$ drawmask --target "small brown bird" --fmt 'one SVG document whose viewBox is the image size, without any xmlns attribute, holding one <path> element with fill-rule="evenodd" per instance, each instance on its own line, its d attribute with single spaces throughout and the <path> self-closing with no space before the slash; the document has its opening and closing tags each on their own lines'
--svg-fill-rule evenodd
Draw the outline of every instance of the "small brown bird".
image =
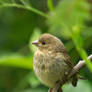
<svg viewBox="0 0 92 92">
<path fill-rule="evenodd" d="M 37 47 L 37 51 L 35 52 L 34 59 L 34 69 L 35 73 L 40 81 L 47 86 L 51 88 L 53 88 L 58 81 L 61 81 L 62 83 L 62 85 L 68 81 L 68 80 L 66 81 L 68 75 L 71 71 L 73 68 L 73 66 L 72 61 L 67 52 L 65 46 L 64 48 L 64 44 L 56 37 L 52 35 L 48 34 L 43 34 L 43 36 L 42 34 L 38 40 L 33 42 L 32 44 L 36 45 Z M 69 79 L 72 83 L 73 86 L 76 86 L 77 84 L 77 76 L 75 75 L 70 79 Z"/>
</svg>

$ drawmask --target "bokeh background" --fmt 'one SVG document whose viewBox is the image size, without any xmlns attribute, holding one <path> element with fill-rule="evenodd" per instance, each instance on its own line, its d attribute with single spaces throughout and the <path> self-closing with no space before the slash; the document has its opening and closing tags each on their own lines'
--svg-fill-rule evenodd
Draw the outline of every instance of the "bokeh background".
<svg viewBox="0 0 92 92">
<path fill-rule="evenodd" d="M 82 52 L 81 55 L 76 48 L 77 48 L 76 44 L 74 44 L 75 40 L 73 40 L 73 36 L 70 36 L 70 30 L 72 30 L 76 33 L 78 33 L 78 35 L 74 34 L 74 36 L 77 40 L 77 44 L 79 47 L 81 43 L 82 45 L 82 49 L 86 51 L 84 52 L 88 55 L 92 54 L 92 0 L 0 0 L 0 92 L 46 92 L 48 91 L 48 87 L 47 87 L 40 83 L 40 82 L 36 77 L 33 71 L 33 64 L 32 66 L 33 59 L 33 55 L 35 51 L 35 47 L 31 44 L 32 41 L 38 39 L 41 34 L 45 33 L 49 33 L 54 35 L 61 39 L 65 45 L 68 52 L 72 59 L 75 65 L 79 60 L 83 59 L 81 57 Z M 86 78 L 88 79 L 86 80 L 79 80 L 78 85 L 75 89 L 71 84 L 67 84 L 63 86 L 64 92 L 81 92 L 79 91 L 88 92 L 92 92 L 92 73 L 91 73 L 89 68 L 85 67 L 86 68 L 81 69 L 80 74 Z M 32 10 L 25 7 L 27 6 L 35 8 Z M 18 5 L 22 5 L 24 7 L 19 7 Z M 39 11 L 44 13 L 45 14 L 40 14 Z M 17 4 L 17 6 L 13 6 L 13 4 Z M 76 30 L 78 29 L 82 31 L 80 31 Z M 34 9 L 39 10 L 35 11 Z"/>
</svg>

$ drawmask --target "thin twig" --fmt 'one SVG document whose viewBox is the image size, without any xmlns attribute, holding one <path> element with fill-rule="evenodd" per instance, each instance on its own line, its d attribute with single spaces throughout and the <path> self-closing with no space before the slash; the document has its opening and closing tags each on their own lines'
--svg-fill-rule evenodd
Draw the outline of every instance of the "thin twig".
<svg viewBox="0 0 92 92">
<path fill-rule="evenodd" d="M 79 61 L 77 65 L 75 65 L 73 69 L 69 75 L 69 78 L 73 76 L 75 74 L 83 67 L 87 64 L 86 63 L 84 60 L 80 60 L 82 61 Z M 92 56 L 91 54 L 88 58 L 91 62 L 92 60 Z"/>
</svg>

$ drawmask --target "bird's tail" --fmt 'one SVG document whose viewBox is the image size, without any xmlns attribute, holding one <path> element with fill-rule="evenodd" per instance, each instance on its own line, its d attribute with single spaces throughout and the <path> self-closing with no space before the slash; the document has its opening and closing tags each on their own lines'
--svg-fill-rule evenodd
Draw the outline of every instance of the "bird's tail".
<svg viewBox="0 0 92 92">
<path fill-rule="evenodd" d="M 78 76 L 76 73 L 75 75 L 73 75 L 72 80 L 72 84 L 75 88 L 77 86 Z"/>
<path fill-rule="evenodd" d="M 86 78 L 78 74 L 75 74 L 72 78 L 72 84 L 75 88 L 77 85 L 78 79 L 87 80 Z"/>
</svg>

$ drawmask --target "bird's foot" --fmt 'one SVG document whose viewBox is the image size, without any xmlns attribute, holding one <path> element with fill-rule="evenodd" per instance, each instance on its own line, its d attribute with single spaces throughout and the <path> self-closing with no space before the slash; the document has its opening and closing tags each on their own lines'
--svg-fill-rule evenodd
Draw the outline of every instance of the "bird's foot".
<svg viewBox="0 0 92 92">
<path fill-rule="evenodd" d="M 52 90 L 52 92 L 63 92 L 62 88 L 61 87 L 61 82 L 59 81 Z"/>
<path fill-rule="evenodd" d="M 61 87 L 59 88 L 53 88 L 52 92 L 63 92 L 62 88 Z"/>
</svg>

